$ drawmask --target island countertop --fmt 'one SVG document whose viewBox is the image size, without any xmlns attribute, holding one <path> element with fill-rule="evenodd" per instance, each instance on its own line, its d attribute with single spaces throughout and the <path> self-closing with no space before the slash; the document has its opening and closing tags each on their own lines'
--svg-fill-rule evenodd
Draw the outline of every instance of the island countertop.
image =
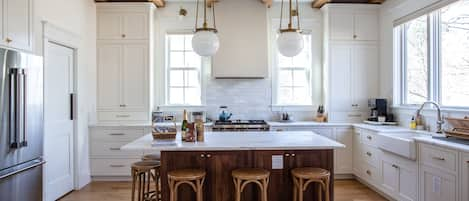
<svg viewBox="0 0 469 201">
<path fill-rule="evenodd" d="M 268 132 L 264 131 L 258 132 L 206 132 L 204 142 L 182 142 L 178 133 L 176 143 L 171 145 L 153 145 L 153 139 L 151 134 L 148 134 L 120 148 L 123 150 L 156 151 L 216 151 L 239 150 L 314 150 L 333 149 L 344 148 L 345 145 L 312 132 L 308 131 Z"/>
</svg>

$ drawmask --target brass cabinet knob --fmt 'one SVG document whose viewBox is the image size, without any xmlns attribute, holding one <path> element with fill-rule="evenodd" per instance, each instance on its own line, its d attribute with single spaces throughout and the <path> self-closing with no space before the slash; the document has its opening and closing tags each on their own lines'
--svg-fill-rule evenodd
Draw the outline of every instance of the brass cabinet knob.
<svg viewBox="0 0 469 201">
<path fill-rule="evenodd" d="M 203 154 L 200 155 L 201 158 L 205 158 L 205 155 Z"/>
<path fill-rule="evenodd" d="M 295 157 L 297 155 L 295 154 L 291 154 L 292 157 Z"/>
<path fill-rule="evenodd" d="M 9 38 L 6 38 L 5 40 L 7 43 L 11 43 L 13 40 Z"/>
<path fill-rule="evenodd" d="M 355 39 L 358 37 L 355 33 L 353 36 L 354 40 Z"/>
<path fill-rule="evenodd" d="M 365 172 L 369 175 L 371 175 L 371 171 L 369 170 L 368 170 Z"/>
<path fill-rule="evenodd" d="M 121 34 L 122 38 L 126 38 L 126 34 L 122 34 L 122 36 Z"/>
<path fill-rule="evenodd" d="M 211 154 L 207 154 L 206 156 L 207 158 L 211 158 Z"/>
<path fill-rule="evenodd" d="M 371 140 L 373 138 L 371 136 L 367 136 L 367 139 Z"/>
<path fill-rule="evenodd" d="M 287 153 L 286 152 L 285 157 L 290 157 L 290 155 L 291 154 Z"/>
</svg>

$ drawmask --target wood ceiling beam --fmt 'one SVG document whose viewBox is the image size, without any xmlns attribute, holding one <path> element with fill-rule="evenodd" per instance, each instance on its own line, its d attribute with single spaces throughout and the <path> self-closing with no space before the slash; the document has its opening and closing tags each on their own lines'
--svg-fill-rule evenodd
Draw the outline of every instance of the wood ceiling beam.
<svg viewBox="0 0 469 201">
<path fill-rule="evenodd" d="M 273 0 L 261 0 L 261 2 L 265 4 L 265 6 L 266 4 L 269 9 L 272 5 L 273 3 Z"/>
<path fill-rule="evenodd" d="M 211 6 L 214 5 L 214 4 L 219 2 L 219 0 L 207 0 L 207 7 L 209 8 L 213 7 Z"/>
<path fill-rule="evenodd" d="M 324 5 L 332 1 L 330 0 L 315 0 L 314 2 L 313 0 L 312 7 L 315 8 L 320 8 Z"/>
<path fill-rule="evenodd" d="M 165 1 L 163 0 L 147 0 L 154 3 L 158 8 L 165 7 Z"/>
</svg>

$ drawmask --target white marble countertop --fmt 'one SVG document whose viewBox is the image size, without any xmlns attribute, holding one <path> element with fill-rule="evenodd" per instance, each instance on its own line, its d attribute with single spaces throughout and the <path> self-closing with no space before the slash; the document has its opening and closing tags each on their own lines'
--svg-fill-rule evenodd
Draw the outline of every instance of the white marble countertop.
<svg viewBox="0 0 469 201">
<path fill-rule="evenodd" d="M 342 126 L 346 127 L 348 126 L 352 126 L 352 124 L 350 123 L 337 123 L 323 122 L 305 121 L 294 121 L 288 122 L 272 121 L 268 121 L 269 126 L 278 127 L 290 127 L 288 126 L 297 127 L 318 126 L 322 126 L 326 127 L 329 126 Z"/>
<path fill-rule="evenodd" d="M 442 140 L 437 138 L 433 138 L 430 136 L 426 136 L 422 137 L 415 137 L 414 139 L 418 142 L 427 144 L 434 145 L 446 148 L 452 149 L 469 153 L 469 141 L 465 141 L 454 139 Z M 462 142 L 460 143 L 456 142 L 458 141 Z"/>
<path fill-rule="evenodd" d="M 150 133 L 120 148 L 123 150 L 156 151 L 213 151 L 236 150 L 311 150 L 344 148 L 345 145 L 335 141 L 308 131 L 297 131 L 293 132 L 205 132 L 205 141 L 192 143 L 188 142 L 181 142 L 179 136 L 177 136 L 176 144 L 172 145 L 152 145 L 153 139 Z"/>
</svg>

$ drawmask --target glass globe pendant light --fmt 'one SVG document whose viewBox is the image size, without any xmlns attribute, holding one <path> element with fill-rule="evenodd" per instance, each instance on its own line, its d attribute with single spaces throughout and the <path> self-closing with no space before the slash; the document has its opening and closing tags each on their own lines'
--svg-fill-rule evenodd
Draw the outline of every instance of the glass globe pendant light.
<svg viewBox="0 0 469 201">
<path fill-rule="evenodd" d="M 204 21 L 202 27 L 198 27 L 198 18 L 199 0 L 197 0 L 196 16 L 195 27 L 195 33 L 192 39 L 192 48 L 198 55 L 203 56 L 213 56 L 217 52 L 220 45 L 218 37 L 216 33 L 218 32 L 216 28 L 215 21 L 215 4 L 212 0 L 211 5 L 213 17 L 213 28 L 208 27 L 207 20 L 207 0 L 204 0 Z"/>
<path fill-rule="evenodd" d="M 281 7 L 281 15 L 280 20 L 279 35 L 277 39 L 277 46 L 280 53 L 284 56 L 289 57 L 293 57 L 297 55 L 301 52 L 304 47 L 304 42 L 303 38 L 301 34 L 300 24 L 300 20 L 298 8 L 298 0 L 296 0 L 296 10 L 292 10 L 292 0 L 289 0 L 289 20 L 288 27 L 284 29 L 282 28 L 283 14 L 284 0 L 282 0 Z M 295 29 L 293 26 L 293 17 L 296 16 L 297 20 L 297 26 Z"/>
</svg>

